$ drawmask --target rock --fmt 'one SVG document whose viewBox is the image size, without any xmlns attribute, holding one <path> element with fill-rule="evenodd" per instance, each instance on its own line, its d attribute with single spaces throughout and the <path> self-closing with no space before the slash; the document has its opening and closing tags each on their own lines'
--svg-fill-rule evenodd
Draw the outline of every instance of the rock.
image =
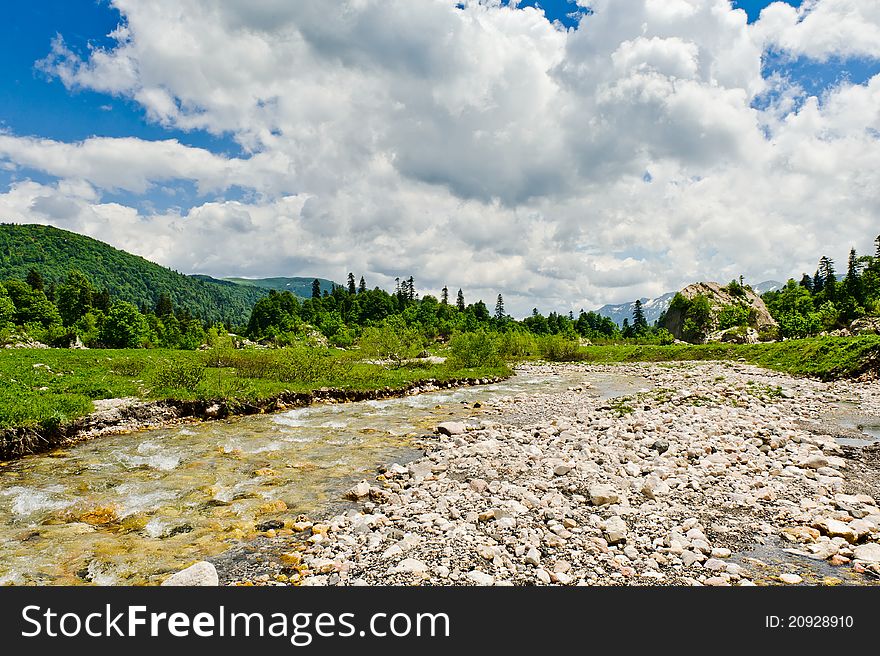
<svg viewBox="0 0 880 656">
<path fill-rule="evenodd" d="M 460 422 L 441 422 L 437 427 L 438 432 L 444 435 L 451 436 L 463 434 L 466 432 L 466 425 Z"/>
<path fill-rule="evenodd" d="M 814 453 L 799 461 L 798 466 L 802 468 L 818 469 L 829 466 L 829 459 L 820 453 Z"/>
<path fill-rule="evenodd" d="M 849 332 L 853 335 L 874 334 L 880 334 L 880 319 L 873 317 L 864 317 L 854 320 L 849 328 Z"/>
<path fill-rule="evenodd" d="M 398 563 L 391 571 L 395 573 L 406 573 L 421 574 L 426 573 L 429 569 L 428 565 L 421 561 L 413 558 L 407 558 Z"/>
<path fill-rule="evenodd" d="M 869 543 L 854 547 L 852 551 L 855 559 L 871 563 L 880 563 L 880 544 L 876 543 Z"/>
<path fill-rule="evenodd" d="M 848 524 L 844 522 L 830 518 L 821 518 L 812 525 L 824 534 L 830 537 L 841 537 L 852 543 L 856 542 L 857 538 L 857 532 Z"/>
<path fill-rule="evenodd" d="M 365 480 L 362 481 L 353 486 L 344 494 L 345 498 L 357 501 L 370 495 L 370 484 Z"/>
<path fill-rule="evenodd" d="M 218 418 L 221 414 L 221 409 L 220 405 L 215 403 L 208 407 L 204 411 L 204 416 L 211 418 Z"/>
<path fill-rule="evenodd" d="M 778 326 L 776 320 L 772 317 L 763 300 L 748 286 L 740 287 L 738 293 L 715 282 L 699 282 L 686 287 L 679 292 L 684 298 L 691 300 L 699 295 L 704 297 L 708 300 L 710 307 L 710 333 L 716 331 L 718 324 L 718 318 L 723 308 L 730 306 L 741 306 L 749 312 L 749 328 L 759 331 L 771 329 Z M 670 307 L 665 316 L 664 326 L 677 339 L 684 339 L 684 324 L 685 318 L 681 308 Z"/>
<path fill-rule="evenodd" d="M 615 516 L 604 522 L 604 535 L 609 545 L 615 545 L 625 541 L 627 537 L 627 527 L 624 521 L 619 516 Z"/>
<path fill-rule="evenodd" d="M 259 532 L 266 532 L 266 531 L 282 529 L 284 528 L 284 522 L 280 520 L 270 520 L 255 525 L 255 529 Z"/>
<path fill-rule="evenodd" d="M 803 581 L 802 577 L 796 574 L 788 573 L 780 575 L 779 579 L 784 583 L 790 585 L 796 585 L 802 583 Z"/>
<path fill-rule="evenodd" d="M 714 558 L 709 558 L 703 565 L 704 569 L 712 571 L 719 572 L 726 571 L 727 566 L 725 562 L 721 560 Z"/>
<path fill-rule="evenodd" d="M 555 476 L 562 476 L 568 473 L 573 469 L 570 465 L 565 464 L 561 464 L 554 467 L 553 472 Z"/>
<path fill-rule="evenodd" d="M 539 550 L 535 547 L 531 547 L 526 553 L 525 558 L 525 563 L 537 567 L 540 565 L 541 557 Z"/>
<path fill-rule="evenodd" d="M 219 586 L 219 579 L 217 571 L 215 567 L 212 563 L 205 561 L 199 561 L 191 566 L 172 575 L 163 582 L 160 586 Z"/>
<path fill-rule="evenodd" d="M 466 578 L 477 585 L 486 586 L 491 586 L 496 582 L 494 577 L 478 570 L 473 570 L 466 573 Z"/>
<path fill-rule="evenodd" d="M 641 492 L 646 498 L 654 500 L 659 496 L 663 496 L 669 493 L 671 490 L 670 486 L 664 481 L 657 476 L 651 475 L 646 478 L 641 487 Z"/>
<path fill-rule="evenodd" d="M 651 449 L 661 454 L 665 453 L 669 448 L 669 442 L 665 440 L 657 440 L 651 445 Z"/>
<path fill-rule="evenodd" d="M 590 487 L 588 492 L 592 505 L 599 506 L 614 504 L 619 503 L 620 499 L 619 493 L 610 485 L 602 484 L 595 484 Z"/>
<path fill-rule="evenodd" d="M 797 526 L 795 527 L 787 527 L 782 529 L 781 533 L 784 538 L 792 542 L 809 543 L 815 542 L 821 534 L 817 529 L 804 526 Z"/>
</svg>

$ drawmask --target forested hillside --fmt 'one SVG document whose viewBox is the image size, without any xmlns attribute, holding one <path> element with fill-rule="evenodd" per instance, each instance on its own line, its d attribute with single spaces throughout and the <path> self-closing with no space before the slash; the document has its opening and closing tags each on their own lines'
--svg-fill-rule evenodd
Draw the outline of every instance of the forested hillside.
<svg viewBox="0 0 880 656">
<path fill-rule="evenodd" d="M 246 324 L 256 301 L 267 294 L 267 290 L 209 278 L 184 275 L 85 236 L 43 225 L 0 224 L 0 281 L 10 279 L 24 280 L 31 270 L 37 270 L 48 288 L 63 283 L 72 269 L 82 272 L 96 288 L 107 291 L 115 299 L 129 302 L 139 307 L 154 307 L 164 293 L 169 297 L 176 308 L 183 308 L 207 323 L 221 322 L 236 325 Z"/>
</svg>

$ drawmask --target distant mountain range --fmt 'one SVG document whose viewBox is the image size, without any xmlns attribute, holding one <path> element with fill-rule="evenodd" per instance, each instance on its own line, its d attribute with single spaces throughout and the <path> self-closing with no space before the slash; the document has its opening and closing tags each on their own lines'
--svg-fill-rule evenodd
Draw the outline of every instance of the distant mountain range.
<svg viewBox="0 0 880 656">
<path fill-rule="evenodd" d="M 289 291 L 300 298 L 310 298 L 312 294 L 312 285 L 315 278 L 307 277 L 277 277 L 256 279 L 232 277 L 222 278 L 222 280 L 239 285 L 255 287 L 268 290 L 273 289 L 279 291 Z M 318 278 L 322 292 L 331 292 L 335 283 L 327 279 Z"/>
<path fill-rule="evenodd" d="M 649 324 L 653 324 L 666 310 L 677 292 L 669 292 L 657 298 L 640 298 L 645 316 Z M 597 314 L 610 318 L 620 327 L 623 323 L 624 319 L 628 319 L 632 324 L 635 301 L 615 305 L 609 304 L 595 310 Z M 759 295 L 782 288 L 784 284 L 777 281 L 765 281 L 751 287 Z"/>
</svg>

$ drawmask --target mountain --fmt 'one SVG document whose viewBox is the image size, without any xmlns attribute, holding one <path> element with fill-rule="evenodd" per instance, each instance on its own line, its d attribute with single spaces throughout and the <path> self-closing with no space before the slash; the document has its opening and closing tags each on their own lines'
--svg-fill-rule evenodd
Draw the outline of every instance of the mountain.
<svg viewBox="0 0 880 656">
<path fill-rule="evenodd" d="M 653 299 L 645 298 L 641 299 L 644 314 L 648 323 L 652 324 L 667 310 L 672 299 L 675 295 L 674 291 Z M 606 305 L 595 311 L 600 315 L 611 319 L 620 327 L 623 323 L 623 319 L 628 319 L 632 324 L 635 301 L 616 305 Z"/>
<path fill-rule="evenodd" d="M 312 284 L 315 278 L 303 277 L 277 277 L 256 279 L 244 278 L 228 277 L 221 280 L 239 285 L 255 287 L 268 290 L 273 289 L 279 291 L 289 291 L 301 298 L 311 298 L 312 292 Z M 335 283 L 326 279 L 318 278 L 321 287 L 321 291 L 331 292 Z"/>
<path fill-rule="evenodd" d="M 762 295 L 770 291 L 776 291 L 783 288 L 785 284 L 778 281 L 774 281 L 765 281 L 751 287 L 757 295 Z"/>
<path fill-rule="evenodd" d="M 234 325 L 246 324 L 254 303 L 268 292 L 264 289 L 211 278 L 184 275 L 86 236 L 44 225 L 0 224 L 0 280 L 15 278 L 24 279 L 31 268 L 37 269 L 47 284 L 62 282 L 70 269 L 77 269 L 87 276 L 97 289 L 107 288 L 114 299 L 153 307 L 161 294 L 168 293 L 175 307 L 188 309 L 193 315 L 210 322 L 220 321 Z"/>
<path fill-rule="evenodd" d="M 641 299 L 646 320 L 652 325 L 666 310 L 677 292 L 670 292 L 653 299 L 645 298 Z M 622 325 L 625 317 L 632 324 L 635 300 L 631 302 L 615 305 L 606 305 L 596 310 L 598 314 L 612 319 L 618 326 Z M 758 295 L 783 288 L 784 284 L 777 281 L 765 281 L 751 287 Z"/>
</svg>

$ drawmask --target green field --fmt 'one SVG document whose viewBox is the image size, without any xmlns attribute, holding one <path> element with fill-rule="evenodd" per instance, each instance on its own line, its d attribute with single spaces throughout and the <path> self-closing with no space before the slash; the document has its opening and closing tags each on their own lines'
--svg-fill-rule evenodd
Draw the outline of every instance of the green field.
<svg viewBox="0 0 880 656">
<path fill-rule="evenodd" d="M 833 337 L 823 337 L 748 345 L 724 344 L 651 346 L 627 345 L 590 346 L 583 349 L 584 361 L 598 363 L 653 362 L 715 360 L 743 360 L 749 363 L 797 376 L 809 376 L 827 380 L 855 376 L 869 369 L 880 367 L 880 336 L 872 335 L 849 338 Z"/>
<path fill-rule="evenodd" d="M 128 350 L 7 349 L 0 352 L 0 428 L 39 426 L 48 427 L 68 422 L 93 411 L 92 400 L 135 396 L 142 399 L 217 400 L 234 405 L 273 397 L 285 391 L 306 392 L 328 387 L 359 391 L 385 388 L 402 388 L 414 382 L 429 379 L 483 378 L 509 374 L 508 367 L 454 368 L 419 360 L 395 369 L 361 361 L 355 351 L 301 347 L 265 350 L 235 350 L 230 348 L 198 351 L 132 349 Z M 660 346 L 614 345 L 584 347 L 576 354 L 584 363 L 613 363 L 724 360 L 739 360 L 791 374 L 829 379 L 854 376 L 880 364 L 880 335 L 851 338 L 820 338 L 751 345 L 729 345 L 725 344 Z"/>
<path fill-rule="evenodd" d="M 511 373 L 507 366 L 460 369 L 419 361 L 395 369 L 360 361 L 354 353 L 302 347 L 268 350 L 231 350 L 198 351 L 129 349 L 123 350 L 12 349 L 0 351 L 0 428 L 41 426 L 50 427 L 82 417 L 93 410 L 92 400 L 135 396 L 147 400 L 218 400 L 233 405 L 273 397 L 283 392 L 306 392 L 324 388 L 352 390 L 396 389 L 426 379 L 445 380 L 502 376 Z"/>
</svg>

